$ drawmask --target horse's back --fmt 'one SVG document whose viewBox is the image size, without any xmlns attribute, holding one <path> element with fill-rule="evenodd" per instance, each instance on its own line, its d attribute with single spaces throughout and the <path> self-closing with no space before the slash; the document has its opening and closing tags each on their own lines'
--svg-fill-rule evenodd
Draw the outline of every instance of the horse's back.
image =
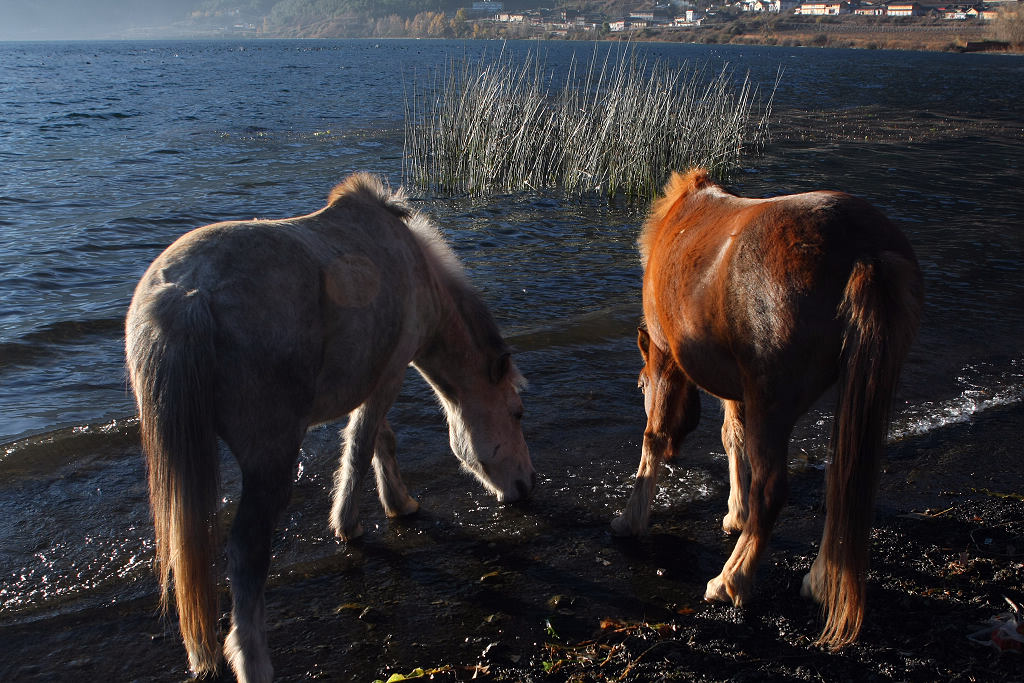
<svg viewBox="0 0 1024 683">
<path fill-rule="evenodd" d="M 644 291 L 645 315 L 692 379 L 707 390 L 723 398 L 739 399 L 750 380 L 783 384 L 775 375 L 797 365 L 821 370 L 793 401 L 803 404 L 833 381 L 844 329 L 836 316 L 855 263 L 880 259 L 886 251 L 913 262 L 913 254 L 903 235 L 883 214 L 864 200 L 842 192 L 820 191 L 762 199 L 738 197 L 707 181 L 694 187 L 669 183 L 679 196 L 668 195 L 657 203 L 641 240 L 646 263 Z"/>
<path fill-rule="evenodd" d="M 173 344 L 174 319 L 182 314 L 180 293 L 203 299 L 214 321 L 210 333 L 217 358 L 216 386 L 225 413 L 234 405 L 267 404 L 294 419 L 316 422 L 336 418 L 357 407 L 372 389 L 380 373 L 408 363 L 412 352 L 400 346 L 415 311 L 414 280 L 423 276 L 423 255 L 399 213 L 371 191 L 350 187 L 319 212 L 287 220 L 222 222 L 198 228 L 182 236 L 153 262 L 137 287 L 127 322 L 128 328 L 144 325 Z"/>
<path fill-rule="evenodd" d="M 318 264 L 306 245 L 276 222 L 250 221 L 211 224 L 187 233 L 165 250 L 151 265 L 136 288 L 133 305 L 170 297 L 173 290 L 186 291 L 207 301 L 217 322 L 222 344 L 240 340 L 240 336 L 257 336 L 270 344 L 281 327 L 310 326 L 316 314 L 319 284 Z"/>
</svg>

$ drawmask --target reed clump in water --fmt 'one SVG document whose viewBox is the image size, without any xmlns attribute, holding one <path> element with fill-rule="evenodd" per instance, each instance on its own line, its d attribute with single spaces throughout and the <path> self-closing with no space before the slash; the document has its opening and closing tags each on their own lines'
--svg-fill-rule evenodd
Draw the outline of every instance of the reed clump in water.
<svg viewBox="0 0 1024 683">
<path fill-rule="evenodd" d="M 629 47 L 612 60 L 610 50 L 602 62 L 595 54 L 584 72 L 574 58 L 560 89 L 537 55 L 529 54 L 519 63 L 503 54 L 493 61 L 451 62 L 443 72 L 434 74 L 428 88 L 415 83 L 406 98 L 404 182 L 433 193 L 478 195 L 556 188 L 567 194 L 602 193 L 611 196 L 623 194 L 647 198 L 655 195 L 670 171 L 702 166 L 721 179 L 737 168 L 745 154 L 759 151 L 767 139 L 771 97 L 762 107 L 748 75 L 737 85 L 728 67 L 716 75 L 684 65 L 673 68 L 661 62 L 650 64 Z"/>
</svg>

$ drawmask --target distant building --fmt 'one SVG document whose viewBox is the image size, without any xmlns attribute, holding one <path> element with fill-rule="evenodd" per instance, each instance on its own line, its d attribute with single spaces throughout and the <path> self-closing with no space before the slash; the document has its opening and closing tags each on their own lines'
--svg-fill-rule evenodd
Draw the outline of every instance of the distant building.
<svg viewBox="0 0 1024 683">
<path fill-rule="evenodd" d="M 892 2 L 887 7 L 887 16 L 892 17 L 924 16 L 926 14 L 922 6 L 916 2 Z"/>
<path fill-rule="evenodd" d="M 880 2 L 861 2 L 860 5 L 853 9 L 853 14 L 864 16 L 886 16 L 887 7 Z"/>
<path fill-rule="evenodd" d="M 741 11 L 760 13 L 764 12 L 769 13 L 780 13 L 797 7 L 799 3 L 797 0 L 742 0 L 739 4 Z"/>
<path fill-rule="evenodd" d="M 700 17 L 697 10 L 693 9 L 687 9 L 683 15 L 679 15 L 675 17 L 671 25 L 675 27 L 696 27 L 702 25 L 702 17 Z"/>
<path fill-rule="evenodd" d="M 670 23 L 669 15 L 666 9 L 659 7 L 652 10 L 635 10 L 630 12 L 628 19 L 631 22 L 645 22 L 647 26 L 651 26 L 662 25 Z"/>
<path fill-rule="evenodd" d="M 609 29 L 613 32 L 632 31 L 644 29 L 650 27 L 651 23 L 645 19 L 631 18 L 627 18 L 609 22 Z"/>
<path fill-rule="evenodd" d="M 818 15 L 825 15 L 832 16 L 836 15 L 847 14 L 851 12 L 850 5 L 846 2 L 824 1 L 816 0 L 809 2 L 803 2 L 800 6 L 796 8 L 796 14 L 817 16 Z"/>
<path fill-rule="evenodd" d="M 973 8 L 968 5 L 951 5 L 949 6 L 937 8 L 943 19 L 950 20 L 965 20 L 969 18 L 968 11 Z"/>
</svg>

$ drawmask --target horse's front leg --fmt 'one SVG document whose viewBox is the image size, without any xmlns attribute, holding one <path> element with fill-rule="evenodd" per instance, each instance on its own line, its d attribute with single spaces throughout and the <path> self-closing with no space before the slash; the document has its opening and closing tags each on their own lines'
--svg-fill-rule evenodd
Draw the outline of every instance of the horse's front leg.
<svg viewBox="0 0 1024 683">
<path fill-rule="evenodd" d="M 378 496 L 387 516 L 391 518 L 413 514 L 419 509 L 419 503 L 410 496 L 399 472 L 396 455 L 396 439 L 389 423 L 385 417 L 378 433 L 373 460 Z"/>
<path fill-rule="evenodd" d="M 671 459 L 687 434 L 697 426 L 700 414 L 699 392 L 696 386 L 666 355 L 667 365 L 663 370 L 649 359 L 641 379 L 641 385 L 645 393 L 645 407 L 648 417 L 642 449 L 641 459 L 632 494 L 623 513 L 612 521 L 612 532 L 618 536 L 635 536 L 645 532 L 648 525 L 651 505 L 655 494 L 661 462 Z M 654 369 L 653 376 L 647 375 L 648 369 Z"/>
<path fill-rule="evenodd" d="M 645 532 L 649 522 L 650 509 L 655 493 L 661 462 L 663 456 L 655 451 L 650 442 L 645 436 L 641 457 L 641 461 L 637 472 L 632 493 L 628 502 L 622 514 L 612 520 L 611 526 L 613 534 L 620 537 L 637 536 Z"/>
<path fill-rule="evenodd" d="M 723 531 L 729 533 L 742 531 L 748 518 L 748 501 L 750 477 L 748 464 L 744 446 L 743 403 L 736 401 L 723 400 L 724 416 L 722 428 L 722 442 L 727 454 L 729 467 L 730 491 L 728 501 L 728 511 L 722 522 Z"/>
<path fill-rule="evenodd" d="M 344 447 L 335 479 L 330 525 L 335 534 L 342 540 L 349 541 L 362 535 L 363 529 L 358 519 L 358 489 L 366 474 L 378 442 L 379 435 L 385 416 L 400 388 L 402 376 L 400 374 L 395 380 L 383 383 L 365 403 L 351 413 L 344 434 Z"/>
</svg>

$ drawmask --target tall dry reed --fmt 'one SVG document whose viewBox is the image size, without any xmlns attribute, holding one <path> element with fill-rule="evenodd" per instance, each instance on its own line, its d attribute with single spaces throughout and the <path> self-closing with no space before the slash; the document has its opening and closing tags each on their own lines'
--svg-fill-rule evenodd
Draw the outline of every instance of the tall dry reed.
<svg viewBox="0 0 1024 683">
<path fill-rule="evenodd" d="M 721 179 L 738 167 L 744 155 L 758 151 L 767 139 L 772 96 L 762 104 L 748 75 L 739 83 L 727 67 L 715 75 L 686 64 L 674 68 L 662 62 L 648 63 L 629 45 L 614 57 L 611 49 L 601 61 L 597 51 L 583 69 L 574 57 L 563 82 L 556 82 L 539 57 L 532 53 L 518 61 L 502 52 L 495 60 L 451 62 L 423 82 L 413 83 L 406 95 L 404 182 L 433 193 L 474 195 L 557 188 L 568 194 L 597 193 L 653 197 L 670 171 L 704 166 Z"/>
</svg>

